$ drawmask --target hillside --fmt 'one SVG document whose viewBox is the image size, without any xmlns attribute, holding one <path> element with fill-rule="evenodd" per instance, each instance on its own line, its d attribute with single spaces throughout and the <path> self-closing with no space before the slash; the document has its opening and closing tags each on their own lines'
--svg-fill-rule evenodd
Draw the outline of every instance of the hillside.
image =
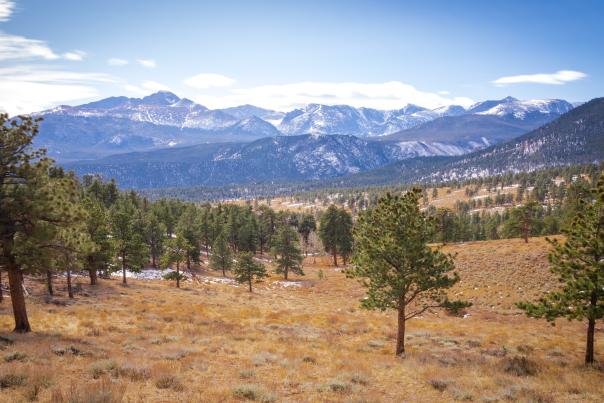
<svg viewBox="0 0 604 403">
<path fill-rule="evenodd" d="M 604 160 L 604 98 L 596 98 L 568 112 L 552 122 L 513 140 L 462 156 L 454 157 L 426 157 L 402 161 L 367 172 L 339 179 L 339 183 L 352 186 L 370 183 L 375 184 L 422 182 L 434 182 L 490 176 L 511 172 L 531 171 L 553 166 L 591 163 Z"/>
<path fill-rule="evenodd" d="M 274 275 L 263 284 L 258 284 L 253 294 L 206 270 L 197 272 L 197 281 L 187 281 L 181 290 L 166 281 L 130 280 L 130 287 L 120 287 L 115 280 L 102 280 L 98 287 L 88 287 L 85 278 L 76 278 L 80 288 L 74 301 L 68 301 L 63 283 L 57 285 L 57 297 L 46 299 L 43 283 L 28 278 L 25 283 L 32 294 L 29 305 L 37 333 L 25 335 L 8 335 L 12 322 L 9 303 L 0 304 L 0 336 L 13 344 L 2 344 L 3 357 L 26 357 L 3 362 L 0 368 L 0 379 L 22 379 L 21 383 L 0 390 L 1 400 L 11 402 L 34 397 L 43 402 L 58 396 L 70 401 L 97 401 L 100 395 L 126 401 L 243 401 L 242 392 L 258 401 L 338 402 L 449 401 L 601 401 L 604 397 L 601 371 L 581 368 L 583 325 L 559 320 L 557 327 L 519 315 L 513 305 L 516 300 L 532 298 L 553 286 L 547 267 L 545 240 L 533 238 L 527 246 L 520 240 L 481 242 L 447 246 L 449 252 L 458 252 L 457 267 L 462 280 L 452 292 L 475 302 L 464 318 L 431 313 L 408 322 L 408 352 L 404 360 L 394 357 L 395 315 L 359 309 L 362 288 L 320 257 L 306 259 L 305 276 L 286 283 Z M 538 367 L 537 375 L 520 377 L 503 370 L 511 357 L 526 356 Z"/>
<path fill-rule="evenodd" d="M 181 187 L 198 185 L 217 186 L 232 184 L 249 184 L 267 182 L 285 182 L 322 179 L 364 171 L 382 166 L 405 157 L 397 146 L 367 141 L 351 136 L 304 136 L 282 136 L 261 139 L 250 143 L 224 144 L 208 144 L 113 156 L 94 161 L 85 161 L 64 165 L 69 169 L 74 169 L 78 175 L 97 173 L 107 178 L 115 178 L 121 186 L 131 188 Z"/>
</svg>

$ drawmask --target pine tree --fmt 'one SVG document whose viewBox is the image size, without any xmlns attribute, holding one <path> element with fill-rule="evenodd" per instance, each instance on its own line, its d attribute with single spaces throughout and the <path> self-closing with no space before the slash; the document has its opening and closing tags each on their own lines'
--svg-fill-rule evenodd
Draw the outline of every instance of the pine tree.
<svg viewBox="0 0 604 403">
<path fill-rule="evenodd" d="M 524 309 L 529 317 L 544 318 L 553 323 L 556 318 L 565 317 L 570 320 L 587 320 L 587 336 L 585 358 L 585 364 L 592 364 L 594 360 L 594 347 L 595 325 L 596 320 L 604 318 L 604 173 L 592 191 L 592 201 L 580 202 L 581 206 L 570 227 L 564 231 L 567 237 L 566 242 L 562 243 L 555 240 L 548 240 L 553 247 L 549 257 L 552 273 L 558 276 L 561 286 L 561 290 L 548 293 L 535 303 L 524 302 L 518 304 L 518 308 Z"/>
<path fill-rule="evenodd" d="M 361 214 L 354 230 L 354 242 L 353 267 L 347 271 L 347 275 L 362 278 L 362 283 L 367 289 L 367 297 L 361 301 L 361 306 L 367 309 L 397 309 L 398 325 L 396 355 L 402 355 L 405 350 L 404 342 L 406 321 L 432 308 L 455 306 L 460 308 L 468 305 L 460 301 L 452 302 L 448 300 L 445 290 L 454 285 L 459 279 L 456 273 L 449 275 L 454 269 L 454 262 L 452 257 L 428 246 L 433 234 L 434 221 L 420 210 L 418 203 L 422 197 L 422 190 L 416 189 L 399 197 L 388 195 L 380 199 L 375 208 Z"/>
<path fill-rule="evenodd" d="M 540 223 L 539 218 L 539 214 L 542 210 L 540 205 L 535 201 L 530 201 L 524 205 L 511 210 L 510 214 L 510 218 L 505 225 L 505 232 L 510 236 L 514 236 L 521 235 L 527 244 L 530 235 L 538 234 L 539 232 L 538 224 Z"/>
<path fill-rule="evenodd" d="M 24 117 L 9 120 L 8 115 L 0 113 L 0 212 L 0 265 L 4 267 L 8 275 L 15 325 L 14 332 L 27 332 L 31 331 L 26 308 L 23 279 L 25 273 L 35 273 L 41 270 L 44 262 L 47 258 L 48 244 L 59 229 L 71 225 L 79 220 L 81 211 L 78 206 L 78 190 L 72 177 L 51 177 L 52 169 L 52 161 L 45 157 L 45 150 L 31 150 L 32 139 L 37 135 L 39 119 Z"/>
<path fill-rule="evenodd" d="M 277 256 L 276 263 L 275 273 L 284 275 L 284 279 L 288 281 L 288 274 L 292 272 L 299 275 L 304 275 L 302 264 L 303 257 L 298 246 L 299 241 L 297 232 L 288 224 L 282 224 L 278 229 L 273 240 L 273 253 Z"/>
<path fill-rule="evenodd" d="M 334 265 L 338 267 L 337 255 L 343 251 L 350 251 L 352 244 L 352 219 L 349 213 L 342 209 L 338 209 L 335 205 L 330 205 L 326 211 L 321 215 L 319 230 L 319 235 L 323 244 L 325 251 L 332 254 Z"/>
<path fill-rule="evenodd" d="M 123 284 L 127 284 L 126 275 L 127 270 L 136 272 L 141 270 L 146 262 L 148 261 L 149 253 L 148 247 L 143 237 L 144 227 L 139 216 L 140 214 L 130 199 L 121 196 L 117 201 L 113 207 L 110 216 L 110 224 L 113 247 L 117 255 L 117 260 L 121 266 L 123 279 L 122 280 Z"/>
<path fill-rule="evenodd" d="M 176 238 L 171 238 L 165 241 L 164 246 L 164 252 L 161 259 L 161 264 L 166 267 L 174 265 L 176 266 L 176 271 L 165 275 L 164 278 L 171 280 L 175 280 L 177 288 L 180 288 L 180 281 L 185 278 L 180 272 L 180 264 L 186 261 L 191 247 L 187 240 L 181 236 L 176 236 Z"/>
<path fill-rule="evenodd" d="M 252 292 L 252 283 L 261 281 L 263 278 L 268 277 L 264 264 L 254 261 L 252 252 L 243 252 L 238 254 L 234 270 L 235 280 L 240 283 L 247 283 L 249 288 L 249 292 Z"/>
<path fill-rule="evenodd" d="M 201 225 L 200 215 L 195 205 L 188 205 L 182 212 L 177 222 L 175 231 L 178 237 L 181 237 L 185 239 L 188 246 L 186 260 L 187 269 L 191 270 L 191 263 L 200 263 L 200 250 L 201 238 L 202 238 L 200 229 Z"/>
<path fill-rule="evenodd" d="M 109 238 L 109 227 L 107 211 L 101 202 L 88 196 L 83 203 L 87 213 L 86 228 L 90 240 L 95 245 L 89 249 L 85 257 L 84 268 L 88 271 L 91 285 L 96 285 L 98 272 L 102 270 L 107 270 L 113 255 L 112 245 Z"/>
<path fill-rule="evenodd" d="M 304 214 L 302 218 L 298 227 L 298 231 L 302 237 L 304 244 L 304 251 L 306 256 L 308 255 L 308 251 L 309 239 L 311 232 L 316 231 L 316 222 L 314 216 L 311 214 Z"/>
<path fill-rule="evenodd" d="M 163 253 L 163 244 L 167 231 L 166 227 L 159 219 L 153 211 L 149 211 L 143 216 L 145 231 L 144 236 L 150 252 L 152 265 L 154 268 L 158 268 L 157 261 Z"/>
<path fill-rule="evenodd" d="M 212 246 L 212 254 L 210 257 L 210 267 L 215 270 L 219 270 L 222 271 L 223 276 L 226 276 L 226 272 L 231 270 L 233 263 L 233 255 L 231 250 L 227 242 L 226 236 L 224 231 L 221 231 L 217 238 L 214 240 L 214 244 Z"/>
</svg>

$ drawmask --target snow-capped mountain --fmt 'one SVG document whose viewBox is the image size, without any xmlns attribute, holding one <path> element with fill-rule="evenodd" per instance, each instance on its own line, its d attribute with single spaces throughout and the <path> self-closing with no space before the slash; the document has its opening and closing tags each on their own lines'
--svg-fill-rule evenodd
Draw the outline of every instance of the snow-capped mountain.
<svg viewBox="0 0 604 403">
<path fill-rule="evenodd" d="M 223 128 L 235 124 L 239 119 L 220 110 L 211 110 L 188 99 L 179 97 L 170 92 L 161 91 L 142 98 L 113 97 L 74 107 L 64 106 L 39 113 L 43 115 L 56 114 L 87 117 L 107 117 L 127 119 L 133 121 L 151 123 L 157 125 L 174 126 L 184 128 L 194 128 L 210 130 Z"/>
<path fill-rule="evenodd" d="M 283 134 L 290 135 L 308 134 L 319 135 L 331 135 L 338 134 L 353 135 L 363 137 L 372 137 L 385 135 L 417 126 L 441 116 L 447 116 L 451 114 L 458 114 L 460 110 L 465 110 L 460 106 L 452 106 L 433 111 L 419 106 L 410 104 L 401 109 L 384 111 L 368 108 L 356 108 L 346 105 L 337 105 L 333 106 L 316 104 L 309 104 L 302 108 L 286 113 L 278 127 Z"/>
<path fill-rule="evenodd" d="M 35 114 L 44 118 L 35 144 L 47 148 L 51 156 L 60 160 L 98 158 L 112 154 L 205 143 L 228 142 L 248 142 L 261 138 L 282 135 L 352 135 L 363 138 L 373 138 L 394 143 L 408 156 L 433 155 L 457 155 L 516 137 L 552 120 L 573 107 L 564 100 L 540 100 L 520 101 L 511 97 L 477 103 L 467 110 L 457 105 L 450 105 L 430 110 L 411 103 L 398 110 L 382 110 L 344 105 L 330 105 L 310 104 L 285 113 L 247 105 L 213 110 L 167 91 L 161 91 L 142 98 L 112 97 L 77 106 L 61 106 Z"/>
<path fill-rule="evenodd" d="M 560 115 L 573 109 L 573 105 L 564 100 L 556 99 L 539 99 L 522 101 L 511 97 L 507 97 L 500 101 L 495 105 L 487 109 L 483 105 L 479 104 L 469 110 L 478 109 L 480 112 L 473 112 L 480 115 L 493 115 L 503 117 L 511 117 L 522 120 L 529 118 L 534 115 Z"/>
</svg>

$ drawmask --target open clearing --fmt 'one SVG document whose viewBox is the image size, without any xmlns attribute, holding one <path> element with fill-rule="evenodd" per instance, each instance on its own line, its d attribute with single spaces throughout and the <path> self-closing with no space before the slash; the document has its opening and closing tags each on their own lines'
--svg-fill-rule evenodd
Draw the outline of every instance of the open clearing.
<svg viewBox="0 0 604 403">
<path fill-rule="evenodd" d="M 408 322 L 406 359 L 394 357 L 395 312 L 376 312 L 360 310 L 358 301 L 365 293 L 355 280 L 347 279 L 340 270 L 329 265 L 329 257 L 308 257 L 305 262 L 306 277 L 294 277 L 296 286 L 288 286 L 275 275 L 257 286 L 251 295 L 244 287 L 218 281 L 187 281 L 181 290 L 166 280 L 133 280 L 124 288 L 117 279 L 103 280 L 94 288 L 85 284 L 86 278 L 78 278 L 83 287 L 73 302 L 68 300 L 63 282 L 56 280 L 59 295 L 50 301 L 45 296 L 43 283 L 28 278 L 27 287 L 33 291 L 27 303 L 34 333 L 25 335 L 10 334 L 13 324 L 9 298 L 0 305 L 0 401 L 89 401 L 224 402 L 248 400 L 298 402 L 504 401 L 561 402 L 604 401 L 604 371 L 583 368 L 584 324 L 560 320 L 554 328 L 543 321 L 525 318 L 513 305 L 517 300 L 532 299 L 555 285 L 547 267 L 547 243 L 539 237 L 526 244 L 518 239 L 449 245 L 446 250 L 457 253 L 457 267 L 462 280 L 451 292 L 475 303 L 463 318 L 450 316 L 445 313 L 428 314 Z M 598 357 L 603 357 L 601 328 L 597 335 Z M 204 272 L 204 276 L 219 274 Z"/>
</svg>

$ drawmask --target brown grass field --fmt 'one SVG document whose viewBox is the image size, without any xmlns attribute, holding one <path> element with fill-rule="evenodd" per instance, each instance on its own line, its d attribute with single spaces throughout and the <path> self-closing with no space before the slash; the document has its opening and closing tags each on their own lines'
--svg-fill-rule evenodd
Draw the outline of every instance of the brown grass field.
<svg viewBox="0 0 604 403">
<path fill-rule="evenodd" d="M 395 313 L 360 310 L 359 301 L 364 292 L 356 280 L 347 279 L 341 271 L 329 265 L 328 257 L 307 258 L 300 286 L 285 287 L 276 275 L 258 285 L 251 295 L 244 286 L 187 281 L 181 290 L 168 281 L 131 281 L 128 287 L 121 286 L 119 279 L 103 280 L 93 289 L 81 277 L 82 290 L 69 302 L 63 281 L 57 279 L 58 297 L 46 299 L 43 283 L 31 278 L 25 281 L 32 294 L 27 301 L 33 333 L 25 335 L 10 334 L 13 324 L 8 298 L 0 306 L 0 402 L 42 401 L 69 402 L 224 402 L 254 400 L 260 402 L 426 402 L 457 401 L 604 402 L 604 370 L 583 367 L 584 324 L 561 320 L 553 327 L 543 321 L 526 318 L 513 306 L 516 301 L 533 298 L 556 286 L 547 268 L 547 243 L 538 237 L 525 245 L 521 240 L 492 241 L 450 245 L 445 250 L 457 253 L 457 267 L 462 280 L 450 293 L 474 302 L 463 319 L 440 312 L 413 319 L 407 324 L 407 353 L 404 359 L 394 357 Z M 597 335 L 597 355 L 603 357 L 601 328 Z M 205 271 L 203 276 L 219 276 Z"/>
</svg>

